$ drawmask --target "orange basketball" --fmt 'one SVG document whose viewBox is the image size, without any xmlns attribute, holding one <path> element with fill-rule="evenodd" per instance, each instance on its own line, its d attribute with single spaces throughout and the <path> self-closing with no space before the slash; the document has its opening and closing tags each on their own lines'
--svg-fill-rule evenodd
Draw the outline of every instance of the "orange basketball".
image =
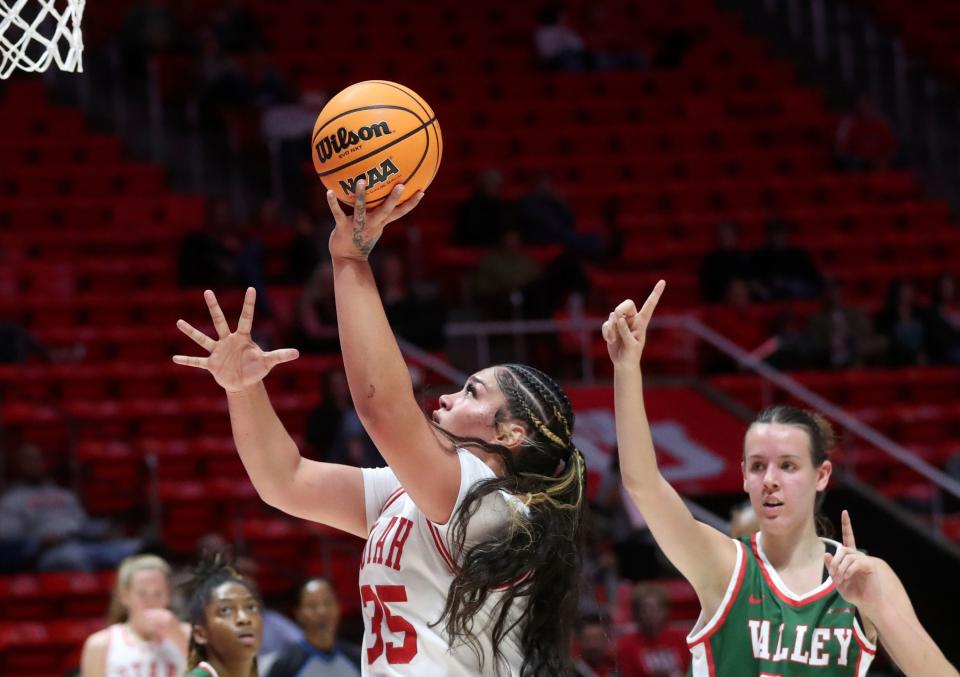
<svg viewBox="0 0 960 677">
<path fill-rule="evenodd" d="M 353 204 L 355 200 L 355 185 L 360 178 L 366 180 L 367 205 L 373 207 L 383 202 L 398 181 L 406 185 L 401 201 L 426 188 L 436 175 L 442 155 L 442 137 L 436 116 L 427 103 L 409 88 L 393 82 L 373 80 L 354 84 L 340 92 L 328 102 L 319 115 L 314 127 L 312 138 L 312 153 L 314 165 L 320 179 L 343 202 Z"/>
</svg>

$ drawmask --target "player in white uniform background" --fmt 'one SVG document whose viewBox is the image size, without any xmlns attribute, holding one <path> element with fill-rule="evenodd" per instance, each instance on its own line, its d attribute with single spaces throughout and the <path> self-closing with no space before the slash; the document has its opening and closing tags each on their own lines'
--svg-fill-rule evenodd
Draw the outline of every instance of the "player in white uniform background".
<svg viewBox="0 0 960 677">
<path fill-rule="evenodd" d="M 583 458 L 572 442 L 573 412 L 564 391 L 544 373 L 517 364 L 486 368 L 471 376 L 460 392 L 443 396 L 431 423 L 419 409 L 407 368 L 390 327 L 367 258 L 386 224 L 403 216 L 420 202 L 422 192 L 398 206 L 402 187 L 396 187 L 382 207 L 367 213 L 362 180 L 352 219 L 344 215 L 332 193 L 327 198 L 337 223 L 329 245 L 333 260 L 338 323 L 345 369 L 357 413 L 390 468 L 367 470 L 303 459 L 273 410 L 262 380 L 273 366 L 297 358 L 296 350 L 284 349 L 263 353 L 250 337 L 256 292 L 248 288 L 237 329 L 232 334 L 212 291 L 204 292 L 219 339 L 210 338 L 181 320 L 177 327 L 210 353 L 208 357 L 175 356 L 178 364 L 207 369 L 227 392 L 233 432 L 242 461 L 262 499 L 281 510 L 367 538 L 360 574 L 364 620 L 363 674 L 407 676 L 539 675 L 552 676 L 571 673 L 570 643 L 580 575 L 579 539 L 585 484 Z"/>
<path fill-rule="evenodd" d="M 108 616 L 108 626 L 87 638 L 82 651 L 81 666 L 81 677 L 135 677 L 139 675 L 154 675 L 158 677 L 180 677 L 185 670 L 189 626 L 180 622 L 169 609 L 171 598 L 170 566 L 162 559 L 152 555 L 129 557 L 121 563 Z"/>
</svg>

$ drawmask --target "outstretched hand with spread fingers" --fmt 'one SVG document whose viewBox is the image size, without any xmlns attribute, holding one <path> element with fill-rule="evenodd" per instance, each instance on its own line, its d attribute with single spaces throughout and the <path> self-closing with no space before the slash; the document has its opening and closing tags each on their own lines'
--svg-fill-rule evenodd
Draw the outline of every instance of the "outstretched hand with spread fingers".
<svg viewBox="0 0 960 677">
<path fill-rule="evenodd" d="M 229 393 L 239 392 L 260 382 L 275 365 L 297 359 L 300 355 L 296 349 L 281 349 L 265 352 L 251 339 L 251 332 L 257 291 L 252 287 L 247 289 L 240 318 L 235 332 L 231 332 L 227 321 L 211 289 L 203 293 L 219 339 L 211 338 L 182 319 L 177 321 L 177 328 L 210 354 L 206 357 L 198 357 L 178 355 L 173 356 L 173 361 L 178 364 L 207 370 L 212 374 L 218 384 Z"/>
<path fill-rule="evenodd" d="M 860 608 L 874 608 L 882 601 L 882 594 L 877 567 L 880 561 L 857 550 L 851 521 L 848 512 L 844 510 L 841 517 L 842 547 L 836 555 L 825 553 L 824 560 L 828 571 L 839 593 L 844 599 Z"/>
<path fill-rule="evenodd" d="M 348 217 L 341 208 L 333 191 L 327 190 L 327 200 L 336 224 L 329 241 L 329 249 L 332 257 L 360 260 L 366 260 L 388 224 L 404 216 L 415 208 L 423 198 L 424 193 L 419 191 L 401 204 L 400 201 L 404 188 L 402 184 L 395 185 L 383 205 L 371 211 L 367 210 L 365 189 L 367 183 L 362 179 L 356 182 L 355 191 L 356 198 L 353 215 Z"/>
<path fill-rule="evenodd" d="M 633 300 L 627 299 L 618 305 L 603 324 L 601 331 L 606 342 L 611 360 L 615 365 L 639 365 L 646 338 L 647 329 L 658 302 L 665 288 L 665 281 L 660 280 L 638 312 Z"/>
</svg>

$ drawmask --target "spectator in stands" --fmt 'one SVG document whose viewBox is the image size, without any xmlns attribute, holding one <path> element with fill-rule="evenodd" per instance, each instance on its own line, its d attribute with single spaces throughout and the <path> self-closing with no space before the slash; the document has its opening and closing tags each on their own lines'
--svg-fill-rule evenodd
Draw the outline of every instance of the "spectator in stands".
<svg viewBox="0 0 960 677">
<path fill-rule="evenodd" d="M 503 232 L 516 224 L 512 206 L 500 194 L 502 179 L 501 173 L 495 169 L 485 169 L 477 174 L 474 190 L 471 196 L 457 206 L 452 237 L 453 244 L 464 246 L 492 246 L 500 242 Z"/>
<path fill-rule="evenodd" d="M 898 144 L 896 136 L 890 123 L 874 106 L 869 97 L 863 96 L 859 99 L 855 110 L 842 118 L 837 129 L 835 144 L 835 153 L 838 164 L 844 169 L 855 170 L 877 170 L 889 167 L 894 160 Z"/>
<path fill-rule="evenodd" d="M 445 339 L 444 329 L 447 315 L 447 308 L 440 299 L 435 286 L 422 282 L 416 284 L 411 281 L 405 260 L 395 252 L 385 251 L 377 263 L 378 273 L 377 277 L 386 314 L 397 335 L 423 349 L 430 350 L 440 350 L 444 347 Z"/>
<path fill-rule="evenodd" d="M 927 360 L 926 349 L 926 331 L 922 309 L 915 302 L 915 287 L 911 281 L 902 279 L 892 281 L 888 289 L 884 306 L 877 318 L 877 328 L 887 341 L 887 358 L 890 363 L 897 366 L 925 364 Z"/>
<path fill-rule="evenodd" d="M 279 95 L 286 85 L 274 81 L 272 86 L 276 91 L 267 96 L 271 90 L 265 88 L 272 80 L 268 78 L 261 84 L 259 102 L 262 109 L 261 130 L 272 160 L 276 180 L 280 182 L 278 190 L 283 196 L 284 206 L 302 209 L 307 206 L 307 187 L 304 181 L 304 167 L 311 163 L 311 134 L 318 115 L 327 101 L 327 95 L 320 91 L 307 91 L 297 94 L 288 89 L 287 95 Z M 268 69 L 264 72 L 269 75 Z"/>
<path fill-rule="evenodd" d="M 0 364 L 24 363 L 32 356 L 36 356 L 43 360 L 49 359 L 50 355 L 48 348 L 30 332 L 15 322 L 0 320 Z"/>
<path fill-rule="evenodd" d="M 749 253 L 738 245 L 739 226 L 734 222 L 725 221 L 718 224 L 716 230 L 716 246 L 705 255 L 699 268 L 699 283 L 701 300 L 706 303 L 717 303 L 723 300 L 731 280 L 738 278 L 750 279 L 752 275 L 752 259 Z"/>
<path fill-rule="evenodd" d="M 178 284 L 182 287 L 199 287 L 216 288 L 241 286 L 245 288 L 251 286 L 257 289 L 257 313 L 266 312 L 268 316 L 272 315 L 265 279 L 264 258 L 264 245 L 254 229 L 236 224 L 229 202 L 222 199 L 213 202 L 209 208 L 207 226 L 203 229 L 188 233 L 180 243 L 177 261 Z"/>
<path fill-rule="evenodd" d="M 287 280 L 290 284 L 301 285 L 306 283 L 315 269 L 325 258 L 327 243 L 333 225 L 328 222 L 317 222 L 304 210 L 296 215 L 294 222 L 295 234 L 287 246 L 285 271 Z M 274 200 L 268 200 L 264 205 L 271 205 L 269 213 L 279 215 L 279 206 Z M 261 228 L 271 222 L 261 209 Z"/>
<path fill-rule="evenodd" d="M 117 566 L 124 558 L 140 551 L 144 541 L 136 538 L 112 538 L 113 527 L 108 521 L 92 519 L 87 514 L 78 496 L 73 492 L 54 483 L 46 470 L 43 455 L 37 447 L 25 443 L 16 454 L 20 480 L 9 487 L 0 500 L 0 541 L 21 544 L 20 554 L 33 560 L 40 571 L 75 570 L 89 571 Z"/>
<path fill-rule="evenodd" d="M 610 637 L 609 623 L 606 616 L 599 614 L 587 614 L 580 617 L 576 626 L 576 639 L 577 655 L 574 666 L 576 677 L 621 677 L 622 674 L 618 668 L 614 645 Z"/>
<path fill-rule="evenodd" d="M 580 596 L 578 610 L 581 615 L 600 614 L 609 616 L 615 604 L 619 585 L 619 566 L 610 536 L 607 516 L 594 509 L 585 516 L 584 543 Z"/>
<path fill-rule="evenodd" d="M 592 505 L 595 514 L 602 517 L 603 523 L 614 551 L 620 576 L 635 581 L 658 577 L 661 573 L 660 565 L 662 557 L 646 525 L 638 515 L 629 513 L 623 499 L 619 458 L 614 449 L 610 459 L 609 472 L 604 476 L 598 489 Z"/>
<path fill-rule="evenodd" d="M 584 42 L 580 34 L 567 24 L 568 12 L 561 3 L 551 2 L 540 9 L 539 24 L 534 34 L 534 41 L 539 65 L 542 69 L 550 71 L 582 71 L 588 67 L 590 58 L 584 47 Z"/>
<path fill-rule="evenodd" d="M 332 264 L 328 261 L 324 261 L 315 268 L 307 284 L 302 291 L 297 302 L 290 340 L 292 346 L 305 353 L 324 353 L 329 354 L 339 352 L 339 344 L 333 283 L 333 273 Z"/>
<path fill-rule="evenodd" d="M 518 218 L 524 240 L 531 244 L 561 244 L 583 256 L 594 257 L 603 252 L 597 239 L 591 236 L 580 236 L 576 231 L 576 216 L 564 197 L 547 172 L 543 172 L 537 178 L 529 190 L 517 203 Z"/>
<path fill-rule="evenodd" d="M 306 440 L 315 453 L 315 459 L 363 467 L 380 467 L 385 463 L 362 425 L 354 409 L 345 375 L 342 369 L 331 369 L 325 373 L 322 386 L 322 400 L 308 415 L 306 426 Z"/>
<path fill-rule="evenodd" d="M 231 221 L 230 206 L 224 199 L 210 203 L 206 227 L 187 233 L 180 243 L 177 260 L 177 275 L 178 285 L 182 287 L 221 287 L 229 283 L 236 274 L 236 266 L 231 252 L 220 240 L 222 234 L 228 230 Z"/>
<path fill-rule="evenodd" d="M 612 196 L 603 202 L 601 209 L 601 224 L 602 231 L 601 236 L 605 243 L 602 259 L 608 261 L 618 261 L 622 259 L 626 238 L 626 232 L 621 220 L 622 210 L 622 202 L 618 196 Z"/>
<path fill-rule="evenodd" d="M 146 81 L 146 68 L 149 57 L 160 54 L 183 52 L 191 46 L 191 34 L 180 25 L 168 4 L 162 0 L 137 0 L 128 9 L 119 33 L 119 44 L 121 52 L 120 62 L 123 68 L 124 84 L 134 91 L 139 91 Z"/>
<path fill-rule="evenodd" d="M 957 298 L 955 277 L 948 273 L 942 273 L 936 279 L 930 307 L 925 310 L 925 330 L 927 341 L 927 349 L 931 362 L 945 364 L 960 364 L 960 303 Z"/>
<path fill-rule="evenodd" d="M 81 677 L 112 677 L 116 675 L 182 675 L 185 669 L 188 639 L 190 632 L 189 624 L 181 623 L 171 609 L 171 567 L 162 559 L 153 555 L 142 555 L 125 559 L 119 568 L 107 620 L 108 627 L 91 634 L 84 642 L 81 659 Z"/>
<path fill-rule="evenodd" d="M 882 351 L 882 345 L 874 333 L 869 317 L 863 310 L 845 303 L 840 282 L 832 278 L 825 285 L 822 297 L 822 305 L 819 311 L 811 317 L 807 330 L 807 335 L 810 345 L 812 365 L 821 368 L 836 368 L 859 367 Z"/>
<path fill-rule="evenodd" d="M 222 129 L 224 109 L 249 105 L 252 99 L 251 90 L 238 58 L 223 49 L 213 32 L 207 30 L 201 32 L 199 36 L 200 53 L 197 62 L 199 85 L 198 91 L 203 125 L 208 132 Z"/>
<path fill-rule="evenodd" d="M 590 2 L 586 9 L 583 39 L 590 57 L 592 67 L 596 70 L 619 69 L 640 69 L 650 66 L 649 51 L 637 43 L 636 31 L 632 31 L 629 22 L 624 22 L 619 12 L 613 12 L 601 2 Z"/>
<path fill-rule="evenodd" d="M 810 366 L 811 358 L 811 351 L 809 339 L 797 313 L 793 308 L 783 308 L 775 317 L 773 323 L 773 336 L 767 343 L 758 350 L 754 351 L 754 356 L 764 359 L 769 363 L 779 369 L 784 370 L 804 369 Z M 769 349 L 769 355 L 765 354 Z"/>
<path fill-rule="evenodd" d="M 636 632 L 622 637 L 617 644 L 618 661 L 625 677 L 682 677 L 688 665 L 690 656 L 686 641 L 686 631 L 668 625 L 670 614 L 668 594 L 664 588 L 651 584 L 638 584 L 631 594 L 631 609 L 636 626 Z"/>
<path fill-rule="evenodd" d="M 542 271 L 537 261 L 524 252 L 519 230 L 511 228 L 503 232 L 498 246 L 490 250 L 480 261 L 467 280 L 468 293 L 473 302 L 481 308 L 490 318 L 505 319 L 513 316 L 515 307 L 524 310 L 524 295 L 532 284 L 541 277 Z M 528 303 L 526 307 L 535 308 Z"/>
<path fill-rule="evenodd" d="M 741 278 L 734 278 L 729 282 L 725 296 L 724 303 L 709 307 L 704 314 L 705 323 L 748 352 L 758 349 L 771 338 L 771 330 L 755 310 L 750 298 L 750 288 L 748 282 Z M 732 362 L 730 358 L 718 352 L 712 352 L 707 359 L 707 371 L 728 371 L 737 369 L 738 365 Z"/>
<path fill-rule="evenodd" d="M 228 0 L 219 7 L 213 20 L 212 30 L 220 46 L 224 51 L 232 53 L 246 53 L 264 46 L 264 40 L 257 16 L 247 7 L 237 0 Z"/>
<path fill-rule="evenodd" d="M 754 293 L 762 300 L 815 299 L 819 294 L 823 284 L 821 275 L 807 251 L 788 243 L 789 224 L 779 219 L 772 219 L 766 225 L 766 240 L 763 246 L 755 250 L 751 255 Z"/>
<path fill-rule="evenodd" d="M 305 637 L 302 641 L 288 646 L 276 654 L 261 661 L 261 674 L 265 677 L 360 677 L 360 648 L 337 640 L 337 634 L 340 617 L 340 606 L 332 586 L 324 579 L 310 579 L 301 589 L 296 612 L 297 621 L 303 629 Z"/>
<path fill-rule="evenodd" d="M 654 53 L 653 60 L 653 66 L 658 69 L 668 69 L 680 67 L 694 43 L 693 35 L 682 29 L 675 29 L 669 31 L 661 40 Z"/>
</svg>

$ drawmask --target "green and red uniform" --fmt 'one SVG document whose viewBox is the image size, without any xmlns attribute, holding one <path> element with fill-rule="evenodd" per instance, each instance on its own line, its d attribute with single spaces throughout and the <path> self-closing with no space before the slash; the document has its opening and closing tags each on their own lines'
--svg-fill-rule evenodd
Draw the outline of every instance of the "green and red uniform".
<svg viewBox="0 0 960 677">
<path fill-rule="evenodd" d="M 877 648 L 864 632 L 855 606 L 842 598 L 828 574 L 819 586 L 803 595 L 798 595 L 790 590 L 767 560 L 762 549 L 762 534 L 736 541 L 738 551 L 735 569 L 720 606 L 712 618 L 706 620 L 701 616 L 687 640 L 692 655 L 691 676 L 697 677 L 865 677 Z M 829 539 L 822 539 L 830 552 L 836 552 L 842 545 Z"/>
</svg>

